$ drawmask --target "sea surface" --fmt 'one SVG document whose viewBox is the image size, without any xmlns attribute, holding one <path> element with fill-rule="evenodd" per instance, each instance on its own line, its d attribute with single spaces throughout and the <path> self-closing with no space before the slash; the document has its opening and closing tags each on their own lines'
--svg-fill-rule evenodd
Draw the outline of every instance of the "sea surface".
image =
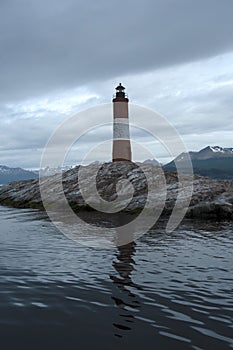
<svg viewBox="0 0 233 350">
<path fill-rule="evenodd" d="M 217 349 L 221 350 L 233 348 L 233 223 L 184 223 L 173 234 L 164 234 L 158 229 L 152 230 L 135 242 L 121 248 L 99 249 L 90 248 L 68 239 L 37 211 L 13 209 L 0 207 L 0 344 L 2 350 L 15 349 L 111 349 L 180 349 Z"/>
</svg>

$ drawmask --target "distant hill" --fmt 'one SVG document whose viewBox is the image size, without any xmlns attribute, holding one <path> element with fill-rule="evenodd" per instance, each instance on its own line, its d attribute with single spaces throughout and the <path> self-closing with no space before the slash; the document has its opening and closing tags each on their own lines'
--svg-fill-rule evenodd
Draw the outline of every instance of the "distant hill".
<svg viewBox="0 0 233 350">
<path fill-rule="evenodd" d="M 156 166 L 160 166 L 160 164 L 157 160 L 153 159 L 148 159 L 144 161 L 143 164 L 151 164 Z"/>
<path fill-rule="evenodd" d="M 233 148 L 224 148 L 217 146 L 213 147 L 209 146 L 197 152 L 189 152 L 190 157 L 192 161 L 194 174 L 195 173 L 203 176 L 207 176 L 214 179 L 233 179 Z M 175 161 L 182 165 L 185 172 L 185 164 L 188 154 L 186 153 L 181 153 L 176 159 L 169 163 L 164 166 L 164 169 L 171 171 L 176 171 Z"/>
<path fill-rule="evenodd" d="M 24 180 L 36 179 L 38 178 L 38 174 L 34 172 L 25 170 L 21 168 L 12 168 L 5 166 L 0 165 L 0 184 L 6 184 L 10 182 Z"/>
</svg>

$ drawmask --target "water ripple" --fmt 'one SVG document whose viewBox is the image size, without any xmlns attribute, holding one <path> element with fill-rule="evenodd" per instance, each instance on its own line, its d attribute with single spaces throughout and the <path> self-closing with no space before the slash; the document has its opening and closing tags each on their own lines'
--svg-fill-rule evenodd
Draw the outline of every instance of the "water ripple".
<svg viewBox="0 0 233 350">
<path fill-rule="evenodd" d="M 232 274 L 233 258 L 232 250 L 233 224 L 195 223 L 186 222 L 173 234 L 166 235 L 157 228 L 152 230 L 138 241 L 117 249 L 108 250 L 102 249 L 97 250 L 81 246 L 61 235 L 41 213 L 34 211 L 0 208 L 1 223 L 0 244 L 0 332 L 2 343 L 7 342 L 7 349 L 15 349 L 18 342 L 25 345 L 40 335 L 42 340 L 46 334 L 47 343 L 37 345 L 39 349 L 66 348 L 66 339 L 88 349 L 100 344 L 102 349 L 141 349 L 147 344 L 157 344 L 159 349 L 226 349 L 233 346 L 232 338 L 233 318 L 233 278 Z"/>
</svg>

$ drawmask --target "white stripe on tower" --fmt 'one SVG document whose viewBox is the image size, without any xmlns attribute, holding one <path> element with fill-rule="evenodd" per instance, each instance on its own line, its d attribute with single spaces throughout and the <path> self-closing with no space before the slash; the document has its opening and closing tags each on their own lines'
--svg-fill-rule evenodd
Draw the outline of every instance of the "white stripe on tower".
<svg viewBox="0 0 233 350">
<path fill-rule="evenodd" d="M 130 136 L 129 135 L 129 127 L 128 118 L 114 118 L 114 137 L 113 135 L 114 140 L 121 139 L 125 140 L 129 140 Z"/>
<path fill-rule="evenodd" d="M 131 161 L 131 149 L 129 129 L 128 108 L 128 103 L 129 101 L 124 91 L 125 89 L 120 83 L 116 90 L 116 94 L 113 99 L 113 115 L 114 119 L 113 128 L 113 153 L 112 160 L 113 162 L 118 161 Z"/>
</svg>

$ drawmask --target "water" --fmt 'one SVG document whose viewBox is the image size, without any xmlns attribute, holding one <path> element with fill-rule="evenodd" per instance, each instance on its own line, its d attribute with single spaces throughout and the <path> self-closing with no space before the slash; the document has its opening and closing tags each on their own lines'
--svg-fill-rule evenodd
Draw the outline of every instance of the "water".
<svg viewBox="0 0 233 350">
<path fill-rule="evenodd" d="M 163 235 L 156 229 L 135 242 L 123 248 L 107 249 L 94 249 L 79 245 L 61 234 L 36 211 L 11 209 L 0 207 L 1 227 L 0 242 L 0 329 L 1 349 L 143 349 L 233 349 L 233 277 L 232 273 L 233 259 L 232 250 L 233 224 L 225 223 L 217 224 L 184 224 L 172 235 Z"/>
</svg>

